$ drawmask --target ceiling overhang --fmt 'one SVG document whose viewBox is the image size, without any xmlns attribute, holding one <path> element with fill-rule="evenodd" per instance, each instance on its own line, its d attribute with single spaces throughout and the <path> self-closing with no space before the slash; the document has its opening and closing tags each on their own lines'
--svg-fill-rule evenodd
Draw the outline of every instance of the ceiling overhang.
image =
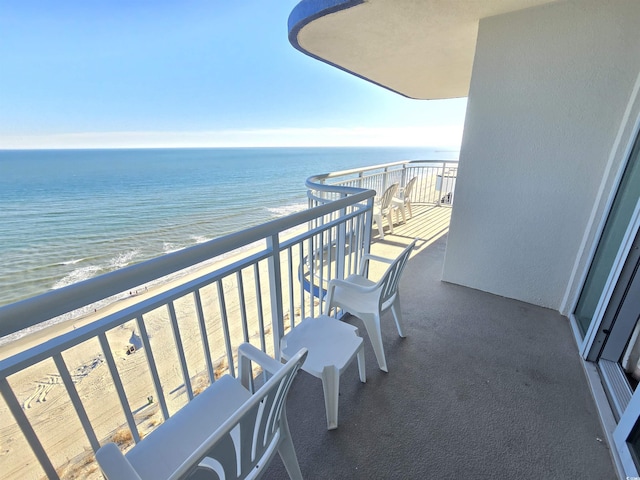
<svg viewBox="0 0 640 480">
<path fill-rule="evenodd" d="M 437 99 L 463 97 L 468 95 L 478 27 L 480 19 L 549 3 L 557 0 L 302 0 L 289 16 L 289 40 L 294 47 L 312 57 L 407 97 L 419 99 Z"/>
</svg>

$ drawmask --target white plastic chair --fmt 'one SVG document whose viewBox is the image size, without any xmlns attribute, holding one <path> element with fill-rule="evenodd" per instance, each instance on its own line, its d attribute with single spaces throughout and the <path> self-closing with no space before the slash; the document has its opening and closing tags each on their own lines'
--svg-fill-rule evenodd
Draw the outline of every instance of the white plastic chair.
<svg viewBox="0 0 640 480">
<path fill-rule="evenodd" d="M 333 308 L 338 307 L 362 320 L 370 338 L 380 369 L 384 371 L 388 371 L 382 340 L 380 319 L 383 313 L 391 309 L 397 328 L 400 337 L 405 337 L 403 330 L 398 287 L 399 281 L 410 254 L 416 243 L 416 239 L 395 259 L 389 259 L 368 254 L 364 255 L 359 274 L 351 274 L 344 280 L 334 279 L 329 282 L 326 300 L 326 308 L 325 312 L 328 316 Z M 377 283 L 365 277 L 370 260 L 372 260 L 391 264 Z"/>
<path fill-rule="evenodd" d="M 393 234 L 392 204 L 391 203 L 399 185 L 398 183 L 394 183 L 385 190 L 379 201 L 374 205 L 373 212 L 373 221 L 375 222 L 381 237 L 379 238 L 384 239 L 384 234 L 382 222 L 383 222 L 383 217 L 386 217 L 390 232 Z"/>
<path fill-rule="evenodd" d="M 417 180 L 417 177 L 412 177 L 409 181 L 404 188 L 398 190 L 398 195 L 392 199 L 392 207 L 397 210 L 402 214 L 403 222 L 406 223 L 406 210 L 408 210 L 409 216 L 408 218 L 412 218 L 411 199 L 411 193 Z"/>
<path fill-rule="evenodd" d="M 96 458 L 107 480 L 121 480 L 206 479 L 219 480 L 259 478 L 275 454 L 279 453 L 291 479 L 300 480 L 302 476 L 293 445 L 285 413 L 285 400 L 294 377 L 308 354 L 303 348 L 284 365 L 247 343 L 239 347 L 238 356 L 240 380 L 225 374 L 124 455 L 114 443 L 106 444 L 97 451 Z M 252 361 L 256 362 L 271 376 L 262 387 L 252 394 Z"/>
</svg>

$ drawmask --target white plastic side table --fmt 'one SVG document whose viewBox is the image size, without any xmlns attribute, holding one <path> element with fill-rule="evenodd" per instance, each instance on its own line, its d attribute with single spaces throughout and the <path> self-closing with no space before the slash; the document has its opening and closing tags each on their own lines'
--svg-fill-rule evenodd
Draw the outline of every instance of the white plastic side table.
<svg viewBox="0 0 640 480">
<path fill-rule="evenodd" d="M 327 316 L 322 315 L 315 318 L 306 318 L 281 339 L 281 357 L 286 360 L 295 354 L 303 347 L 308 349 L 308 355 L 302 367 L 303 370 L 322 380 L 328 429 L 335 429 L 338 425 L 338 404 L 340 376 L 357 355 L 358 360 L 359 374 L 361 382 L 366 383 L 365 361 L 363 346 L 363 340 L 358 334 L 358 329 L 354 326 Z"/>
</svg>

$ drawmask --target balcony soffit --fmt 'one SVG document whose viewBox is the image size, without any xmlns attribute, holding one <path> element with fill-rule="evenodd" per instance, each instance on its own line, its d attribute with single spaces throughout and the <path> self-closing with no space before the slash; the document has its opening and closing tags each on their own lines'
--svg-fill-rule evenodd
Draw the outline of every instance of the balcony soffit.
<svg viewBox="0 0 640 480">
<path fill-rule="evenodd" d="M 479 19 L 554 2 L 558 0 L 303 0 L 294 9 L 289 18 L 289 39 L 293 46 L 305 54 L 407 97 L 419 99 L 437 99 L 463 97 L 468 95 L 478 27 Z"/>
</svg>

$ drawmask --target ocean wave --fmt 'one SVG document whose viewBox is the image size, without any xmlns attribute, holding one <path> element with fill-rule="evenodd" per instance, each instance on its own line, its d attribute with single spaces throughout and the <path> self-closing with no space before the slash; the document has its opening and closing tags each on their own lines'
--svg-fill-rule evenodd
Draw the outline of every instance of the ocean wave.
<svg viewBox="0 0 640 480">
<path fill-rule="evenodd" d="M 167 242 L 163 242 L 163 253 L 166 254 L 174 252 L 181 250 L 185 248 L 184 246 L 180 246 L 173 243 Z"/>
<path fill-rule="evenodd" d="M 79 258 L 81 259 L 77 259 L 66 261 L 61 262 L 57 265 L 75 265 L 87 259 L 84 258 Z"/>
<path fill-rule="evenodd" d="M 296 204 L 287 205 L 276 207 L 267 207 L 266 209 L 271 213 L 276 216 L 280 217 L 285 216 L 302 211 L 308 208 L 308 203 L 298 203 Z"/>
<path fill-rule="evenodd" d="M 99 274 L 119 269 L 131 264 L 132 260 L 140 254 L 139 250 L 130 250 L 116 255 L 103 265 L 98 264 L 84 266 L 75 269 L 54 283 L 51 288 L 55 290 L 96 276 Z M 81 260 L 64 262 L 59 265 L 73 265 L 79 263 Z"/>
<path fill-rule="evenodd" d="M 206 242 L 212 240 L 212 238 L 207 237 L 200 235 L 192 235 L 190 238 L 197 244 L 205 243 Z"/>
<path fill-rule="evenodd" d="M 117 269 L 122 268 L 130 264 L 134 258 L 140 254 L 140 251 L 136 249 L 137 250 L 132 250 L 124 252 L 118 254 L 110 260 L 109 265 L 109 269 Z"/>
<path fill-rule="evenodd" d="M 89 265 L 91 266 L 82 267 L 74 270 L 70 273 L 53 284 L 52 289 L 58 289 L 96 276 L 99 273 L 103 271 L 102 267 L 95 265 Z"/>
</svg>

